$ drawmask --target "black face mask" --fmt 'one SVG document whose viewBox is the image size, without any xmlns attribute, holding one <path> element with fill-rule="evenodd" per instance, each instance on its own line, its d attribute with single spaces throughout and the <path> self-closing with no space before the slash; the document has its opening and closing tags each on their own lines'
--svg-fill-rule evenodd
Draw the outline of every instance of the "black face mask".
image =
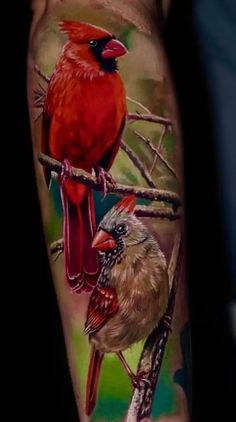
<svg viewBox="0 0 236 422">
<path fill-rule="evenodd" d="M 104 59 L 102 56 L 102 52 L 106 45 L 110 40 L 114 38 L 110 37 L 105 37 L 105 38 L 98 40 L 92 40 L 89 42 L 89 46 L 94 56 L 99 63 L 100 63 L 101 69 L 107 73 L 111 73 L 115 72 L 118 68 L 117 62 L 115 58 Z"/>
</svg>

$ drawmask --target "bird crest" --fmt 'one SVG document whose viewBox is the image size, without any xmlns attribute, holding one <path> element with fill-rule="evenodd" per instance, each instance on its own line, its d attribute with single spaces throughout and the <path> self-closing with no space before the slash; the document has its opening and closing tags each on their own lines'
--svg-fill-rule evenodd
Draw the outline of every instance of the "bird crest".
<svg viewBox="0 0 236 422">
<path fill-rule="evenodd" d="M 94 25 L 78 21 L 62 20 L 64 21 L 59 22 L 59 27 L 62 32 L 66 33 L 69 39 L 70 40 L 74 42 L 85 43 L 90 41 L 91 40 L 98 40 L 109 37 L 112 37 L 112 34 L 105 30 L 101 28 Z"/>
<path fill-rule="evenodd" d="M 135 195 L 131 195 L 129 196 L 124 198 L 115 205 L 115 208 L 116 210 L 119 214 L 124 213 L 133 214 L 135 209 L 136 203 L 136 197 Z"/>
</svg>

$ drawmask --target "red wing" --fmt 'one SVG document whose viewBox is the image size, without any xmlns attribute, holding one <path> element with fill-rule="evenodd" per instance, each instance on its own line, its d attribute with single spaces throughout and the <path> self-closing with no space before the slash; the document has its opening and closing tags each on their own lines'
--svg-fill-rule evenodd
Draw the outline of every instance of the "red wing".
<svg viewBox="0 0 236 422">
<path fill-rule="evenodd" d="M 119 307 L 116 293 L 114 288 L 102 288 L 96 287 L 94 290 L 90 299 L 89 305 L 88 309 L 87 320 L 85 324 L 85 334 L 89 335 L 99 331 L 109 319 L 117 312 Z"/>
<path fill-rule="evenodd" d="M 99 164 L 104 170 L 109 171 L 119 150 L 121 142 L 122 136 L 124 130 L 126 119 L 126 115 L 125 115 L 122 121 L 117 137 L 113 145 L 111 150 L 105 155 Z"/>
</svg>

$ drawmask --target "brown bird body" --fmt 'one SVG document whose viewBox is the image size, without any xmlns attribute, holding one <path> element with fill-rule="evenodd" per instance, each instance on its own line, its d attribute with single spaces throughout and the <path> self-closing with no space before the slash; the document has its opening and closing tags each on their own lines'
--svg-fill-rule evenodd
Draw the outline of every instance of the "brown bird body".
<svg viewBox="0 0 236 422">
<path fill-rule="evenodd" d="M 105 353 L 116 353 L 130 376 L 134 385 L 138 385 L 138 377 L 133 374 L 124 358 L 122 352 L 138 342 L 147 338 L 158 325 L 167 308 L 169 292 L 169 281 L 166 260 L 157 242 L 143 223 L 135 217 L 133 213 L 135 206 L 135 198 L 132 196 L 124 199 L 109 211 L 100 224 L 92 246 L 102 253 L 102 268 L 98 283 L 91 296 L 85 328 L 85 332 L 89 337 L 92 349 L 87 388 L 86 414 L 90 414 L 96 404 L 96 393 L 100 368 Z"/>
<path fill-rule="evenodd" d="M 104 353 L 124 351 L 134 344 L 146 338 L 155 328 L 166 310 L 168 298 L 168 277 L 166 268 L 166 261 L 156 241 L 149 235 L 143 243 L 142 238 L 142 232 L 139 231 L 139 226 L 137 223 L 135 237 L 136 241 L 140 239 L 141 243 L 136 245 L 132 246 L 132 238 L 127 241 L 125 254 L 120 264 L 115 264 L 110 273 L 109 286 L 115 289 L 119 305 L 119 309 L 117 313 L 107 321 L 105 325 L 97 332 L 91 335 L 90 341 L 95 345 L 96 349 Z M 131 246 L 128 245 L 130 240 Z"/>
</svg>

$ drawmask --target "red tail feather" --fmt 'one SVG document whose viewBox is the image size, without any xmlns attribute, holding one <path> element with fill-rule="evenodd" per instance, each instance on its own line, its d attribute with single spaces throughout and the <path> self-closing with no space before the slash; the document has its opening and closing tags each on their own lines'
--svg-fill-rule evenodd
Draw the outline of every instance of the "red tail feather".
<svg viewBox="0 0 236 422">
<path fill-rule="evenodd" d="M 65 260 L 66 278 L 70 288 L 78 293 L 82 291 L 91 291 L 96 284 L 97 278 L 99 271 L 99 262 L 97 254 L 95 250 L 91 248 L 92 242 L 96 228 L 95 223 L 94 205 L 91 191 L 87 189 L 83 186 L 66 181 L 61 189 L 64 212 L 64 242 Z"/>
<path fill-rule="evenodd" d="M 86 403 L 85 412 L 88 417 L 93 411 L 95 407 L 96 403 L 98 385 L 100 372 L 101 367 L 104 356 L 102 353 L 97 350 L 92 345 L 90 360 L 88 375 L 87 381 L 86 398 Z"/>
</svg>

